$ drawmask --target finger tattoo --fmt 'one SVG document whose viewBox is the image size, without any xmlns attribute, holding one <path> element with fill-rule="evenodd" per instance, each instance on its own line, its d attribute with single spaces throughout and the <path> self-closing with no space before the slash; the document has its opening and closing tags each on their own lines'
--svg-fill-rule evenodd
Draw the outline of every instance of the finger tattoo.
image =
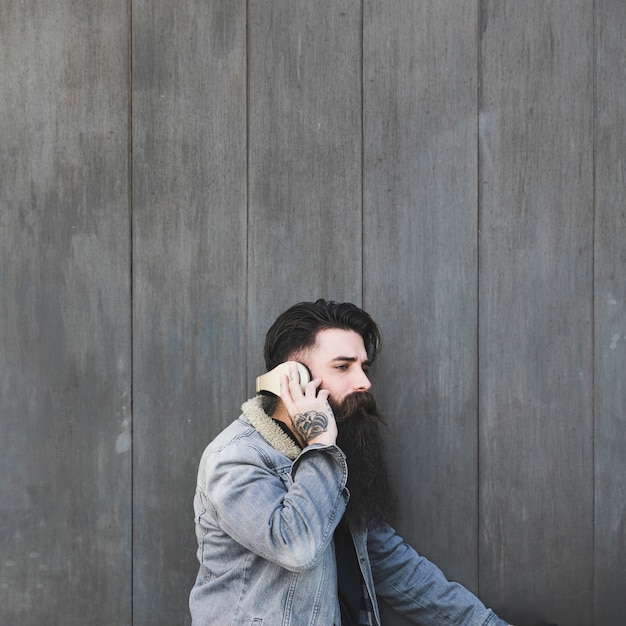
<svg viewBox="0 0 626 626">
<path fill-rule="evenodd" d="M 318 435 L 328 430 L 328 418 L 324 413 L 316 411 L 306 411 L 308 412 L 296 414 L 293 419 L 295 427 L 307 442 Z"/>
</svg>

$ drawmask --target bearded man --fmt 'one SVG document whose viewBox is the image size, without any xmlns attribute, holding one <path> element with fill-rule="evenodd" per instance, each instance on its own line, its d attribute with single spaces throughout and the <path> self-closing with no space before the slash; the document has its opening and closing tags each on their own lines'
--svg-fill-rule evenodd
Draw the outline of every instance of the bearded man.
<svg viewBox="0 0 626 626">
<path fill-rule="evenodd" d="M 392 528 L 394 501 L 378 429 L 382 420 L 370 391 L 368 370 L 381 349 L 380 329 L 367 313 L 353 304 L 320 300 L 297 304 L 280 315 L 267 333 L 264 354 L 268 371 L 289 360 L 289 372 L 280 374 L 280 397 L 261 394 L 243 404 L 242 415 L 211 442 L 201 458 L 194 505 L 200 569 L 189 599 L 193 626 L 225 625 L 258 626 L 381 626 L 377 596 L 414 623 L 429 626 L 508 626 L 463 586 L 447 581 L 439 569 L 403 541 Z M 302 386 L 297 363 L 305 364 L 313 379 Z"/>
</svg>

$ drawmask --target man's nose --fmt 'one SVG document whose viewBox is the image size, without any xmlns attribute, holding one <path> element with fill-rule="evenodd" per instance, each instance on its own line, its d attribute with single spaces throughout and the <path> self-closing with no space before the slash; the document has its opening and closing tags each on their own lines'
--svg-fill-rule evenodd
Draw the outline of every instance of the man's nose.
<svg viewBox="0 0 626 626">
<path fill-rule="evenodd" d="M 367 375 L 364 371 L 360 371 L 357 375 L 357 377 L 355 381 L 354 386 L 355 391 L 368 391 L 371 387 L 371 383 Z"/>
</svg>

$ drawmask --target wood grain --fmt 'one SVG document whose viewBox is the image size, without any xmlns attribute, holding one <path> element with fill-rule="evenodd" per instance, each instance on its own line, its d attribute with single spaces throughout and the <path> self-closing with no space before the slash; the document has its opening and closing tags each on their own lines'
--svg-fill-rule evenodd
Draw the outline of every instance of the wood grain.
<svg viewBox="0 0 626 626">
<path fill-rule="evenodd" d="M 623 43 L 623 26 L 626 22 L 626 7 L 623 3 L 605 0 L 595 3 L 595 63 L 596 67 L 595 92 L 595 262 L 594 266 L 595 322 L 595 532 L 594 539 L 595 593 L 594 598 L 595 624 L 620 623 L 626 609 L 626 517 L 623 510 L 626 497 L 626 280 L 626 194 L 624 180 L 624 155 L 626 151 L 626 83 L 623 69 L 626 63 L 626 55 Z"/>
<path fill-rule="evenodd" d="M 246 5 L 244 1 L 200 3 L 171 2 L 163 3 L 137 2 L 133 4 L 133 210 L 134 483 L 134 619 L 136 624 L 179 624 L 188 622 L 188 595 L 198 570 L 192 503 L 200 454 L 214 435 L 237 416 L 244 393 L 246 309 Z"/>
<path fill-rule="evenodd" d="M 383 327 L 385 342 L 380 362 L 374 367 L 375 388 L 389 420 L 388 448 L 400 506 L 399 532 L 417 549 L 436 563 L 449 575 L 476 591 L 478 582 L 477 543 L 478 504 L 477 493 L 477 227 L 478 223 L 476 149 L 477 121 L 477 10 L 474 2 L 367 2 L 364 23 L 364 282 L 366 306 Z M 389 613 L 383 618 L 386 624 L 408 623 Z"/>
<path fill-rule="evenodd" d="M 127 61 L 125 6 L 119 3 L 81 4 L 59 0 L 49 3 L 0 3 L 0 43 L 3 61 L 0 70 L 0 292 L 0 474 L 0 624 L 118 624 L 131 622 L 131 514 L 130 289 L 126 79 Z"/>
<path fill-rule="evenodd" d="M 273 3 L 269 12 L 265 1 L 249 2 L 249 221 L 248 225 L 249 265 L 248 307 L 249 355 L 248 389 L 253 393 L 254 377 L 264 370 L 262 351 L 265 333 L 277 315 L 290 305 L 323 297 L 340 301 L 362 302 L 361 121 L 361 3 L 356 0 L 344 1 L 325 0 L 315 3 L 282 1 Z"/>
<path fill-rule="evenodd" d="M 480 588 L 483 598 L 506 613 L 512 623 L 533 624 L 539 620 L 583 626 L 591 623 L 593 532 L 593 325 L 593 139 L 591 122 L 593 114 L 593 12 L 589 1 L 542 3 L 484 2 L 481 14 L 480 171 L 480 466 Z M 554 593 L 555 585 L 577 593 Z"/>
</svg>

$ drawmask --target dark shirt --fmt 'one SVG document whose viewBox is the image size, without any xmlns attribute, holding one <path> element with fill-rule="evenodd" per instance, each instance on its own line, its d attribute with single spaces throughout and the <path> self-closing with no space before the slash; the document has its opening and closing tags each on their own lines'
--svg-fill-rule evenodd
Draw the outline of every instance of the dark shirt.
<svg viewBox="0 0 626 626">
<path fill-rule="evenodd" d="M 338 588 L 338 595 L 341 612 L 342 626 L 359 626 L 359 620 L 362 596 L 362 578 L 353 541 L 346 522 L 342 520 L 335 531 L 334 538 L 337 566 Z"/>
</svg>

